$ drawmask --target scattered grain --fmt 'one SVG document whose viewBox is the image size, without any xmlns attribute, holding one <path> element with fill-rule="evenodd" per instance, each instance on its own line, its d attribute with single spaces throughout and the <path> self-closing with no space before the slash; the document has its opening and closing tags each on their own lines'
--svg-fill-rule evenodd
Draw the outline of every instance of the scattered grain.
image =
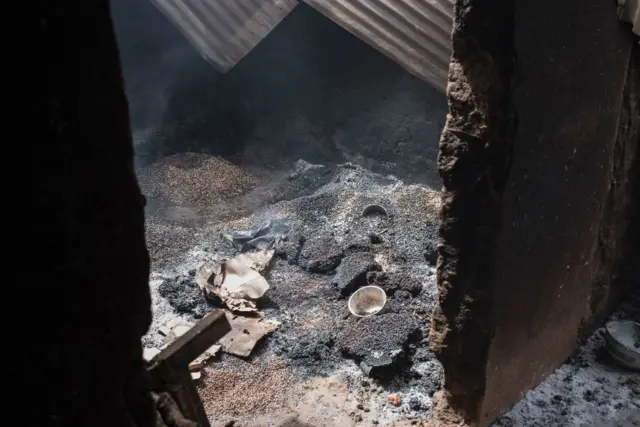
<svg viewBox="0 0 640 427">
<path fill-rule="evenodd" d="M 139 171 L 138 176 L 142 191 L 148 198 L 159 199 L 176 205 L 201 206 L 209 205 L 231 197 L 240 195 L 250 190 L 258 184 L 258 179 L 248 174 L 238 167 L 227 161 L 218 157 L 197 153 L 181 153 L 166 157 L 155 163 Z"/>
<path fill-rule="evenodd" d="M 293 379 L 284 365 L 279 359 L 273 357 L 266 363 L 254 364 L 238 360 L 242 365 L 241 369 L 230 369 L 228 364 L 215 364 L 206 366 L 204 370 L 205 376 L 199 387 L 199 392 L 206 410 L 210 416 L 235 416 L 249 413 L 254 414 L 263 414 L 287 407 L 289 397 L 287 393 L 291 390 Z"/>
</svg>

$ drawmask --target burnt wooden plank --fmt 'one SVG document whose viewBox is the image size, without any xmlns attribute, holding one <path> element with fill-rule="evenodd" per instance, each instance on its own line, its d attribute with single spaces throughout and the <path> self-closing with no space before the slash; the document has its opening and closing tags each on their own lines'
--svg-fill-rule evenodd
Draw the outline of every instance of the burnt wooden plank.
<svg viewBox="0 0 640 427">
<path fill-rule="evenodd" d="M 157 389 L 162 388 L 169 392 L 177 402 L 180 409 L 187 418 L 197 422 L 200 427 L 210 427 L 207 416 L 188 368 L 189 363 L 205 351 L 232 329 L 223 310 L 215 310 L 203 318 L 193 327 L 163 350 L 154 358 L 153 363 L 148 369 L 152 377 L 153 387 Z"/>
<path fill-rule="evenodd" d="M 151 369 L 169 359 L 181 365 L 187 365 L 206 350 L 214 344 L 227 333 L 232 329 L 227 319 L 223 310 L 215 310 L 203 318 L 193 327 L 183 335 L 179 337 L 163 350 L 154 358 Z"/>
</svg>

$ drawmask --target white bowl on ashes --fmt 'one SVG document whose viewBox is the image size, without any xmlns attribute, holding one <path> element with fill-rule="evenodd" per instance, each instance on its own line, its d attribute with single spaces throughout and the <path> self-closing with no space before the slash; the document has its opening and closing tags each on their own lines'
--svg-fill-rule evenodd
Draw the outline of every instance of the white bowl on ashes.
<svg viewBox="0 0 640 427">
<path fill-rule="evenodd" d="M 365 286 L 360 288 L 352 294 L 348 302 L 348 308 L 352 314 L 358 317 L 367 317 L 375 314 L 381 311 L 386 304 L 387 298 L 385 291 L 381 288 L 377 286 Z"/>
</svg>

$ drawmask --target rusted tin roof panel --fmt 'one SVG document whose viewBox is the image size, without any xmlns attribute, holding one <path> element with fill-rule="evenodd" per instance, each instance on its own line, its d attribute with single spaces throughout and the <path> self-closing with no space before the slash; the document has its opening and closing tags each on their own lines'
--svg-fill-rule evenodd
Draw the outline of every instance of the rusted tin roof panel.
<svg viewBox="0 0 640 427">
<path fill-rule="evenodd" d="M 453 0 L 303 0 L 307 3 L 343 27 L 400 64 L 411 73 L 429 82 L 441 90 L 445 91 L 451 51 L 451 35 L 453 19 Z"/>
<path fill-rule="evenodd" d="M 225 72 L 231 68 L 253 49 L 268 33 L 288 15 L 298 3 L 297 0 L 151 0 L 154 5 L 166 15 L 201 53 L 203 57 L 213 64 L 220 71 Z"/>
</svg>

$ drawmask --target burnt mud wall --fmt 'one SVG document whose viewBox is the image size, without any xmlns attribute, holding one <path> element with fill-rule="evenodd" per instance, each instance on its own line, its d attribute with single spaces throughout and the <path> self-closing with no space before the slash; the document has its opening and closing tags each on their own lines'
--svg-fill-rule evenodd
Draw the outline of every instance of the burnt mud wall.
<svg viewBox="0 0 640 427">
<path fill-rule="evenodd" d="M 405 180 L 440 184 L 436 169 L 438 141 L 446 117 L 446 97 L 425 82 L 409 74 L 398 65 L 309 6 L 301 4 L 252 51 L 227 73 L 221 74 L 199 56 L 197 52 L 160 12 L 147 0 L 113 0 L 114 16 L 120 45 L 140 165 L 144 165 L 168 154 L 190 151 L 221 155 L 238 164 L 287 168 L 300 158 L 316 163 L 353 162 L 382 173 L 392 173 Z"/>
<path fill-rule="evenodd" d="M 432 325 L 431 344 L 445 368 L 445 390 L 441 393 L 433 420 L 442 425 L 486 425 L 569 357 L 580 341 L 630 287 L 630 260 L 637 255 L 637 227 L 638 121 L 637 55 L 630 61 L 633 40 L 629 28 L 617 20 L 615 4 L 604 0 L 566 3 L 510 1 L 487 3 L 457 0 L 453 37 L 454 49 L 449 79 L 449 117 L 442 136 L 438 166 L 444 185 L 438 273 L 440 304 Z"/>
<path fill-rule="evenodd" d="M 638 150 L 640 145 L 640 48 L 636 45 L 632 50 L 630 64 L 624 89 L 616 140 L 613 150 L 611 177 L 606 200 L 602 209 L 600 223 L 598 227 L 598 242 L 594 248 L 592 268 L 593 274 L 590 307 L 593 317 L 591 323 L 584 328 L 585 335 L 592 330 L 591 325 L 596 324 L 629 292 L 633 292 L 634 285 L 640 292 L 640 264 L 636 260 L 640 259 L 640 158 Z"/>
<path fill-rule="evenodd" d="M 560 5 L 549 1 L 516 3 L 516 48 L 518 55 L 517 86 L 513 96 L 519 118 L 509 181 L 504 194 L 501 216 L 502 226 L 497 244 L 493 295 L 495 326 L 487 368 L 487 387 L 482 416 L 489 421 L 504 407 L 519 400 L 523 391 L 535 386 L 575 351 L 583 327 L 589 324 L 602 304 L 592 305 L 593 286 L 611 287 L 601 277 L 610 275 L 613 260 L 621 255 L 618 246 L 624 233 L 628 194 L 629 167 L 623 163 L 632 160 L 637 142 L 619 133 L 624 90 L 633 42 L 629 29 L 617 19 L 615 5 L 605 0 L 588 2 L 570 1 Z M 540 21 L 556 31 L 541 33 Z M 607 259 L 602 263 L 602 248 L 607 248 Z"/>
<path fill-rule="evenodd" d="M 450 66 L 448 90 L 449 114 L 441 137 L 438 168 L 443 181 L 439 255 L 437 274 L 439 293 L 439 305 L 433 317 L 430 344 L 445 369 L 445 389 L 437 397 L 433 415 L 434 425 L 463 425 L 477 420 L 486 386 L 485 370 L 493 328 L 493 302 L 492 289 L 494 273 L 492 267 L 502 194 L 510 165 L 515 119 L 510 100 L 514 62 L 513 29 L 513 5 L 511 0 L 493 1 L 478 6 L 475 1 L 461 0 L 456 2 L 453 34 L 453 53 Z"/>
<path fill-rule="evenodd" d="M 4 337 L 9 359 L 7 374 L 18 379 L 6 385 L 5 404 L 12 409 L 16 424 L 39 426 L 155 426 L 153 406 L 145 390 L 140 340 L 151 322 L 148 282 L 149 263 L 144 241 L 143 201 L 135 177 L 127 108 L 116 45 L 107 1 L 77 2 L 52 1 L 22 6 L 11 16 L 29 46 L 21 46 L 11 58 L 17 97 L 11 104 L 15 119 L 7 122 L 15 139 L 6 158 L 18 166 L 12 177 L 12 191 L 7 227 L 9 254 L 7 284 L 11 284 L 10 304 L 3 311 L 13 325 Z"/>
</svg>

